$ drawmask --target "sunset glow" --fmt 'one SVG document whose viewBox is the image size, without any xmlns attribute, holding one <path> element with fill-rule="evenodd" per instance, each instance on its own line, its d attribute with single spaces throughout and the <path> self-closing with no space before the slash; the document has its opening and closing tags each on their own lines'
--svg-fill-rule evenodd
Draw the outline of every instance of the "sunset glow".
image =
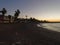
<svg viewBox="0 0 60 45">
<path fill-rule="evenodd" d="M 0 0 L 0 11 L 2 8 L 6 8 L 8 12 L 7 11 L 7 15 L 10 14 L 10 15 L 14 15 L 15 10 L 18 9 L 22 12 L 21 13 L 19 17 L 20 18 L 25 18 L 25 14 L 26 16 L 27 14 L 28 18 L 33 17 L 40 20 L 44 20 L 55 21 L 60 21 L 60 0 Z"/>
</svg>

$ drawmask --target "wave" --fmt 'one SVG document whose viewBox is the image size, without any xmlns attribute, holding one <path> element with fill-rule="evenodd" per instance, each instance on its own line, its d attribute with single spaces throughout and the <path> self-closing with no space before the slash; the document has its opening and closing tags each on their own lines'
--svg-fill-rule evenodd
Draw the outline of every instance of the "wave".
<svg viewBox="0 0 60 45">
<path fill-rule="evenodd" d="M 43 23 L 40 25 L 39 23 L 40 27 L 42 27 L 48 29 L 49 29 L 60 32 L 60 23 Z"/>
</svg>

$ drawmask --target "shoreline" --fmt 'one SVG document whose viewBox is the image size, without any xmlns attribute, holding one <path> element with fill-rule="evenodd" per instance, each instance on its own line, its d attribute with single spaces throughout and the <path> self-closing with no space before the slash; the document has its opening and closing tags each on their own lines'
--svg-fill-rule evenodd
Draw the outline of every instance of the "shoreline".
<svg viewBox="0 0 60 45">
<path fill-rule="evenodd" d="M 27 43 L 29 45 L 28 43 L 32 43 L 32 45 L 39 45 L 40 43 L 41 45 L 47 45 L 48 44 L 48 45 L 55 45 L 56 44 L 56 45 L 59 45 L 60 44 L 60 32 L 52 31 L 52 30 L 49 30 L 41 27 L 38 27 L 35 24 L 31 24 L 31 23 L 26 23 L 25 24 L 23 23 L 21 24 L 19 23 L 19 24 L 12 24 L 13 25 L 9 24 L 9 26 L 8 25 L 5 25 L 4 24 L 2 25 L 1 23 L 0 26 L 1 28 L 0 28 L 1 31 L 0 31 L 0 42 L 1 40 L 9 41 L 10 40 L 10 42 L 16 40 L 14 39 L 16 35 L 15 35 L 15 32 L 18 32 L 18 36 L 20 39 L 22 41 L 23 40 L 24 41 L 24 40 L 29 42 L 24 42 Z M 14 34 L 12 35 L 12 34 Z M 3 30 L 3 31 L 2 31 Z M 9 33 L 10 32 L 10 33 Z M 14 33 L 13 33 L 14 32 Z M 14 35 L 14 36 L 13 36 Z M 3 37 L 3 38 L 2 37 Z M 2 38 L 2 39 L 1 39 Z M 23 42 L 22 42 L 23 43 Z"/>
</svg>

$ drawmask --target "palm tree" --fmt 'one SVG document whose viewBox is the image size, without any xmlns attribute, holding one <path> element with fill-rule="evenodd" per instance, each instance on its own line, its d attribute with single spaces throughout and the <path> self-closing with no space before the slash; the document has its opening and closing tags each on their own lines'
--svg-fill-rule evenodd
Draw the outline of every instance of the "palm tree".
<svg viewBox="0 0 60 45">
<path fill-rule="evenodd" d="M 2 18 L 2 22 L 4 22 L 4 16 L 7 12 L 5 8 L 3 8 L 2 11 L 0 11 L 1 12 L 3 17 Z"/>
<path fill-rule="evenodd" d="M 7 12 L 5 8 L 3 8 L 2 11 L 2 15 L 5 15 Z"/>
<path fill-rule="evenodd" d="M 11 15 L 8 15 L 9 21 L 10 24 L 11 22 Z"/>
<path fill-rule="evenodd" d="M 26 16 L 26 20 L 28 16 L 26 14 L 25 18 Z"/>
<path fill-rule="evenodd" d="M 20 13 L 19 9 L 18 8 L 16 12 L 15 10 L 14 19 L 14 21 L 17 20 L 18 17 Z"/>
</svg>

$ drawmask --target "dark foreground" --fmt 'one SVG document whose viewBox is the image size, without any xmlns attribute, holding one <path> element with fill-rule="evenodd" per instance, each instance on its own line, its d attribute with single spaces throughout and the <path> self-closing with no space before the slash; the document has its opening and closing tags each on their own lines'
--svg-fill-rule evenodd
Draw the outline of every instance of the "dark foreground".
<svg viewBox="0 0 60 45">
<path fill-rule="evenodd" d="M 30 23 L 20 23 L 16 24 L 0 24 L 0 45 L 14 45 L 12 44 L 21 45 L 60 45 L 60 32 L 57 32 L 46 29 L 39 27 L 36 26 L 36 24 Z"/>
</svg>

